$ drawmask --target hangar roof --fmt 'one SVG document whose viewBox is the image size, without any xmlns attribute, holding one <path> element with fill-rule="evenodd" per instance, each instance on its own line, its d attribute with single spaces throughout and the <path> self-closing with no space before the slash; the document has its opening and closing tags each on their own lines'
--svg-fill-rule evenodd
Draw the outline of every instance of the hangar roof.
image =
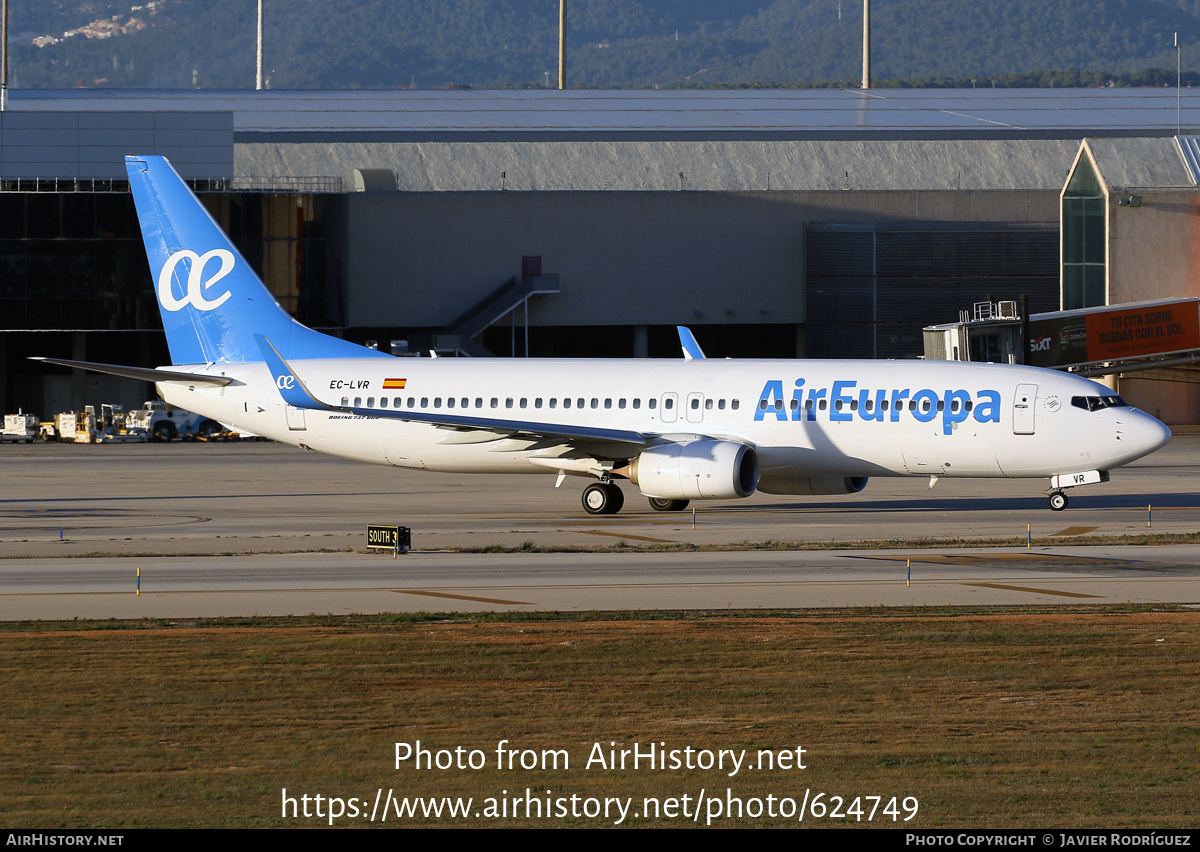
<svg viewBox="0 0 1200 852">
<path fill-rule="evenodd" d="M 82 90 L 9 92 L 11 111 L 233 112 L 238 141 L 254 141 L 254 136 L 287 134 L 297 141 L 388 137 L 389 141 L 471 141 L 473 137 L 537 140 L 570 137 L 589 139 L 863 139 L 1080 138 L 1084 136 L 1146 136 L 1176 134 L 1176 91 L 1172 89 L 987 89 L 749 90 L 480 90 L 231 91 Z M 1200 89 L 1181 90 L 1179 119 L 1185 128 L 1200 128 Z"/>
<path fill-rule="evenodd" d="M 569 137 L 557 142 L 536 141 L 408 142 L 337 141 L 299 143 L 261 139 L 234 145 L 237 177 L 284 174 L 302 177 L 337 176 L 347 188 L 355 184 L 354 170 L 380 170 L 394 174 L 396 190 L 428 192 L 457 191 L 766 191 L 1029 190 L 1059 193 L 1079 143 L 1071 140 L 886 140 L 580 141 Z"/>
<path fill-rule="evenodd" d="M 1169 138 L 1085 139 L 1083 145 L 1091 154 L 1098 168 L 1101 180 L 1111 188 L 1163 189 L 1176 188 L 1195 188 L 1198 179 L 1191 169 L 1195 163 L 1196 136 Z"/>
</svg>

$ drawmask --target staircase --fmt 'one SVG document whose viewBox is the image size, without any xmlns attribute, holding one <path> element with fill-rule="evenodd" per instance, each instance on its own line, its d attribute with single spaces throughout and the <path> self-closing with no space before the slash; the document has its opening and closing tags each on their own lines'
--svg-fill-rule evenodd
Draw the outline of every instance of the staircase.
<svg viewBox="0 0 1200 852">
<path fill-rule="evenodd" d="M 461 354 L 477 357 L 488 357 L 492 355 L 476 338 L 485 330 L 527 303 L 530 297 L 560 293 L 559 277 L 556 273 L 519 278 L 514 276 L 475 305 L 459 316 L 437 335 L 438 349 L 455 349 Z"/>
</svg>

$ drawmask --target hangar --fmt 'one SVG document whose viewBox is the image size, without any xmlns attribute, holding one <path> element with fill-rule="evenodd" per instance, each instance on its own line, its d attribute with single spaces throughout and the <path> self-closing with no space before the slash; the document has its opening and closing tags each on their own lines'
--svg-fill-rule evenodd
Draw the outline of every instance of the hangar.
<svg viewBox="0 0 1200 852">
<path fill-rule="evenodd" d="M 437 347 L 470 354 L 584 356 L 674 355 L 676 324 L 688 324 L 711 354 L 772 357 L 914 357 L 922 351 L 921 327 L 952 318 L 976 300 L 1024 300 L 1031 312 L 1063 308 L 1060 224 L 1084 138 L 1127 148 L 1173 144 L 1180 127 L 1200 126 L 1200 102 L 1191 90 L 1157 90 L 914 90 L 222 92 L 15 92 L 0 119 L 0 400 L 6 410 L 54 411 L 113 401 L 135 406 L 149 392 L 142 382 L 51 373 L 23 359 L 31 354 L 132 363 L 167 361 L 121 160 L 124 153 L 164 153 L 192 183 L 284 305 L 307 324 L 402 353 Z M 1190 269 L 1191 246 L 1178 245 L 1180 228 L 1153 228 L 1148 254 Z M 1135 264 L 1114 263 L 1104 297 L 1141 298 Z M 1160 211 L 1195 223 L 1195 199 Z M 1102 209 L 1116 208 L 1117 193 L 1108 192 Z"/>
</svg>

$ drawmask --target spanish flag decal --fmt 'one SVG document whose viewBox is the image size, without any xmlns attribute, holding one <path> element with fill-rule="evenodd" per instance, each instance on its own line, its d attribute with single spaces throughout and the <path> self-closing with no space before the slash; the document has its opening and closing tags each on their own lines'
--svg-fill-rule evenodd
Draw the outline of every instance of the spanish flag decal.
<svg viewBox="0 0 1200 852">
<path fill-rule="evenodd" d="M 383 383 L 383 390 L 389 390 L 404 389 L 406 385 L 406 378 L 386 378 Z"/>
</svg>

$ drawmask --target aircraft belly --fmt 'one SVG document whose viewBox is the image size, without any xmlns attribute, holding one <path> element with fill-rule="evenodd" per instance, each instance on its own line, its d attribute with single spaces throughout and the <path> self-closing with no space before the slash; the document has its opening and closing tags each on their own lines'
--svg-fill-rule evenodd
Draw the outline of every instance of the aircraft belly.
<svg viewBox="0 0 1200 852">
<path fill-rule="evenodd" d="M 1013 435 L 992 434 L 974 424 L 956 424 L 949 436 L 927 425 L 918 423 L 898 427 L 890 423 L 862 423 L 854 422 L 819 428 L 811 426 L 798 435 L 776 431 L 774 437 L 781 443 L 773 445 L 759 444 L 757 448 L 764 476 L 813 475 L 874 476 L 952 476 L 997 477 L 1006 475 L 997 464 L 997 439 L 1001 445 Z"/>
</svg>

